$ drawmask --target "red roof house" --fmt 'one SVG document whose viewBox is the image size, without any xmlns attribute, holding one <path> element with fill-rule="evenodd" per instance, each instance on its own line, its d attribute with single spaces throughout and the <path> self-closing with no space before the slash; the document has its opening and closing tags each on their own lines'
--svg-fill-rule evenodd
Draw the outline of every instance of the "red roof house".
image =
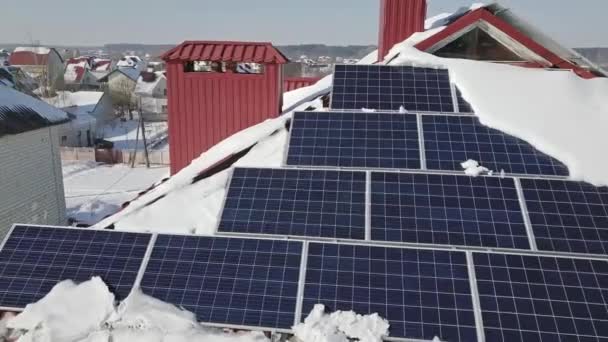
<svg viewBox="0 0 608 342">
<path fill-rule="evenodd" d="M 57 82 L 62 81 L 64 69 L 64 62 L 61 56 L 57 50 L 53 48 L 39 47 L 18 47 L 10 56 L 9 61 L 10 65 L 22 67 L 20 68 L 26 72 L 36 78 L 45 77 L 48 84 L 51 85 Z"/>
</svg>

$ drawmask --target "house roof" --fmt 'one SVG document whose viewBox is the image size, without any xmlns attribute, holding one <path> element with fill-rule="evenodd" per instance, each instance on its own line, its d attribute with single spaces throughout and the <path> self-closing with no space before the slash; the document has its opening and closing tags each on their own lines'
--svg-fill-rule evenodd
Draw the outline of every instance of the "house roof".
<svg viewBox="0 0 608 342">
<path fill-rule="evenodd" d="M 47 65 L 49 57 L 51 53 L 55 53 L 59 57 L 62 62 L 63 60 L 60 55 L 54 48 L 36 47 L 18 47 L 10 56 L 9 61 L 11 65 Z"/>
<path fill-rule="evenodd" d="M 471 27 L 478 26 L 485 30 L 491 31 L 496 38 L 504 45 L 533 64 L 544 67 L 570 69 L 585 77 L 592 77 L 596 75 L 608 76 L 606 72 L 573 50 L 564 47 L 547 36 L 533 26 L 520 19 L 508 9 L 497 4 L 492 4 L 460 13 L 456 16 L 442 22 L 446 27 L 439 30 L 418 43 L 416 47 L 422 51 L 433 52 L 453 41 L 470 30 Z"/>
<path fill-rule="evenodd" d="M 99 82 L 107 82 L 111 76 L 112 75 L 116 73 L 120 73 L 122 74 L 131 80 L 135 82 L 137 82 L 137 80 L 141 72 L 137 69 L 130 67 L 122 67 L 114 70 L 103 77 L 98 79 Z"/>
<path fill-rule="evenodd" d="M 138 77 L 137 84 L 135 88 L 135 94 L 140 95 L 152 95 L 155 89 L 161 80 L 167 80 L 163 72 L 142 72 L 140 76 Z"/>
<path fill-rule="evenodd" d="M 15 90 L 9 87 L 0 85 L 0 136 L 18 134 L 69 121 L 69 117 L 67 113 L 42 101 Z"/>
<path fill-rule="evenodd" d="M 271 64 L 283 64 L 288 63 L 288 58 L 285 56 L 269 42 L 240 42 L 218 41 L 186 41 L 163 54 L 162 57 L 166 62 L 175 61 L 200 61 L 204 60 L 219 61 L 247 62 Z"/>
<path fill-rule="evenodd" d="M 89 69 L 88 60 L 71 60 L 71 63 L 66 64 L 66 69 L 64 75 L 64 79 L 66 83 L 79 83 L 83 80 L 84 76 Z"/>
</svg>

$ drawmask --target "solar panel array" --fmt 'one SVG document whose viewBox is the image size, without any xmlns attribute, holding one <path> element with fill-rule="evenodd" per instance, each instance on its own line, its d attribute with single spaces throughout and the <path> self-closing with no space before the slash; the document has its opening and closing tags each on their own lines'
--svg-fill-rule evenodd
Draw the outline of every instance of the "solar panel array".
<svg viewBox="0 0 608 342">
<path fill-rule="evenodd" d="M 116 295 L 117 299 L 123 299 L 129 294 L 138 274 L 152 234 L 127 233 L 92 230 L 82 230 L 27 226 L 15 226 L 0 252 L 0 307 L 20 308 L 40 300 L 60 281 L 69 280 L 80 282 L 88 280 L 94 276 L 99 276 Z"/>
<path fill-rule="evenodd" d="M 517 174 L 561 176 L 569 176 L 567 167 L 559 161 L 540 152 L 527 142 L 481 124 L 476 116 L 423 115 L 422 119 L 423 123 L 423 137 L 425 145 L 427 169 L 436 170 L 458 171 L 462 170 L 461 163 L 469 159 L 477 160 L 481 165 L 497 172 L 503 170 L 508 173 Z"/>
<path fill-rule="evenodd" d="M 443 341 L 476 341 L 476 323 L 474 314 L 465 254 L 461 252 L 433 251 L 364 246 L 356 246 L 312 243 L 309 249 L 306 278 L 304 289 L 303 312 L 308 313 L 316 303 L 323 303 L 331 310 L 352 310 L 358 313 L 377 313 L 388 320 L 391 328 L 391 337 L 395 337 L 430 340 L 437 336 Z"/>
<path fill-rule="evenodd" d="M 608 187 L 596 187 L 586 183 L 543 179 L 522 179 L 521 183 L 526 204 L 537 245 L 540 250 L 608 255 Z"/>
<path fill-rule="evenodd" d="M 158 236 L 141 283 L 142 292 L 195 313 L 200 321 L 212 323 L 271 328 L 289 329 L 294 323 L 302 248 L 302 242 L 216 238 L 208 237 Z"/>
<path fill-rule="evenodd" d="M 466 176 L 393 173 L 372 173 L 371 194 L 371 239 L 378 241 L 419 243 L 430 244 L 526 249 L 530 248 L 528 237 L 515 185 L 512 179 L 506 179 L 486 177 L 474 178 Z"/>
<path fill-rule="evenodd" d="M 365 208 L 366 176 L 364 172 L 272 169 L 254 169 L 236 168 L 233 173 L 231 184 L 228 191 L 220 224 L 218 229 L 224 232 L 274 234 L 349 239 L 365 239 Z"/>
<path fill-rule="evenodd" d="M 331 101 L 331 108 L 343 110 L 359 110 L 363 108 L 380 110 L 397 111 L 402 107 L 407 110 L 414 111 L 443 112 L 454 112 L 454 105 L 452 93 L 452 88 L 448 71 L 444 69 L 418 68 L 405 66 L 355 65 L 335 65 L 334 80 Z"/>
<path fill-rule="evenodd" d="M 318 112 L 299 112 L 294 114 L 287 160 L 287 164 L 301 166 L 323 166 L 340 167 L 417 169 L 421 167 L 417 117 L 408 115 L 383 114 L 351 112 L 334 112 L 330 113 Z"/>
</svg>

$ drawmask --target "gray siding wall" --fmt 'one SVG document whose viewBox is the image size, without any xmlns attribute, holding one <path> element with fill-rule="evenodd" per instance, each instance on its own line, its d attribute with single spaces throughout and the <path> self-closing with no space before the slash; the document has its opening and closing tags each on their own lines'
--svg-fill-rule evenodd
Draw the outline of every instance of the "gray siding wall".
<svg viewBox="0 0 608 342">
<path fill-rule="evenodd" d="M 57 225 L 62 225 L 66 224 L 65 209 L 65 203 L 57 127 L 51 127 L 16 135 L 0 137 L 0 241 L 14 223 L 23 223 Z"/>
</svg>

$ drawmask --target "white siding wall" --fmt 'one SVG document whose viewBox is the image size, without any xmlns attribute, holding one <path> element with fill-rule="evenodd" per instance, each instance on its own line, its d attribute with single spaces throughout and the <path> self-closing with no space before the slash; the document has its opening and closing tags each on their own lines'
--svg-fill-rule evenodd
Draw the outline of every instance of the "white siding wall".
<svg viewBox="0 0 608 342">
<path fill-rule="evenodd" d="M 14 223 L 24 223 L 58 225 L 66 224 L 65 211 L 65 201 L 60 156 L 58 146 L 57 126 L 16 135 L 0 137 L 0 240 Z"/>
</svg>

